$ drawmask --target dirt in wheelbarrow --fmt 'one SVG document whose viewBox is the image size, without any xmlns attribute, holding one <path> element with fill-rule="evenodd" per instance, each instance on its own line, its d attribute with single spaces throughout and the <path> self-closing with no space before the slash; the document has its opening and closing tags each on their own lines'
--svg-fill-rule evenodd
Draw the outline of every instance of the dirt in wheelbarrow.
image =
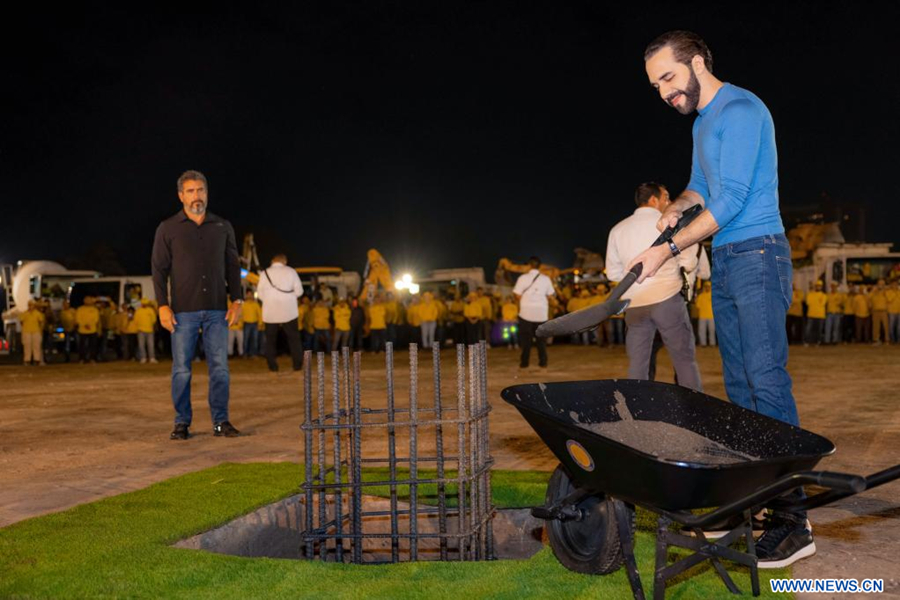
<svg viewBox="0 0 900 600">
<path fill-rule="evenodd" d="M 617 390 L 614 394 L 617 401 L 616 408 L 620 420 L 616 421 L 589 424 L 579 423 L 581 427 L 634 449 L 668 461 L 713 465 L 728 464 L 757 460 L 760 458 L 740 452 L 707 438 L 695 432 L 667 422 L 643 420 L 635 420 L 628 409 L 624 396 Z M 577 412 L 569 414 L 578 422 Z"/>
</svg>

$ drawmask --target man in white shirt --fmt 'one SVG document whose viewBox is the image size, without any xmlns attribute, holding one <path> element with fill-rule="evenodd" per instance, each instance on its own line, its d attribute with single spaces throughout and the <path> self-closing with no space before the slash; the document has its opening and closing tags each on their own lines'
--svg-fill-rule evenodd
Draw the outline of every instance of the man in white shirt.
<svg viewBox="0 0 900 600">
<path fill-rule="evenodd" d="M 277 372 L 277 341 L 279 328 L 283 330 L 287 338 L 291 354 L 294 372 L 302 368 L 303 357 L 298 325 L 298 299 L 303 293 L 303 286 L 296 271 L 288 266 L 286 256 L 281 253 L 272 258 L 270 267 L 261 272 L 257 292 L 262 304 L 262 317 L 265 324 L 266 346 L 266 355 L 269 371 Z"/>
<path fill-rule="evenodd" d="M 702 391 L 700 375 L 695 356 L 694 337 L 686 305 L 680 294 L 684 281 L 681 271 L 682 266 L 688 273 L 696 268 L 698 260 L 696 247 L 688 247 L 675 260 L 668 262 L 654 276 L 632 286 L 622 297 L 631 301 L 625 315 L 626 329 L 626 348 L 629 358 L 628 378 L 633 379 L 648 379 L 653 340 L 658 330 L 673 363 L 679 385 Z M 670 201 L 667 188 L 657 183 L 642 183 L 635 191 L 635 201 L 638 207 L 633 215 L 617 224 L 609 233 L 606 261 L 607 277 L 613 281 L 621 281 L 627 273 L 627 266 L 631 260 L 652 245 L 659 234 L 656 224 Z"/>
<path fill-rule="evenodd" d="M 513 292 L 519 302 L 518 333 L 522 350 L 520 362 L 520 368 L 525 369 L 529 364 L 532 341 L 535 337 L 535 331 L 540 324 L 548 320 L 549 312 L 549 305 L 548 298 L 555 294 L 552 282 L 547 276 L 540 273 L 539 269 L 541 262 L 539 258 L 534 256 L 529 259 L 530 271 L 520 276 L 515 284 Z M 548 363 L 546 347 L 546 339 L 537 337 L 537 346 L 540 368 L 546 368 Z"/>
</svg>

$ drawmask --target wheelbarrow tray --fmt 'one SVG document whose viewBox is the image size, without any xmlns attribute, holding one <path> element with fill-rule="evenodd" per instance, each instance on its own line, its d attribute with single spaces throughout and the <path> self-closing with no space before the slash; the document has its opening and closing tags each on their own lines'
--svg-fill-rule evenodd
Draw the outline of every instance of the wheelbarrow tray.
<svg viewBox="0 0 900 600">
<path fill-rule="evenodd" d="M 635 504 L 667 511 L 720 506 L 737 501 L 785 475 L 811 469 L 824 457 L 834 452 L 834 445 L 824 437 L 708 395 L 681 386 L 649 381 L 620 379 L 512 385 L 501 392 L 502 398 L 517 408 L 539 436 L 566 468 L 577 487 L 614 496 Z M 620 421 L 617 396 L 622 397 L 635 421 L 659 421 L 689 430 L 733 450 L 755 458 L 725 464 L 710 464 L 661 458 L 586 429 L 582 425 Z"/>
</svg>

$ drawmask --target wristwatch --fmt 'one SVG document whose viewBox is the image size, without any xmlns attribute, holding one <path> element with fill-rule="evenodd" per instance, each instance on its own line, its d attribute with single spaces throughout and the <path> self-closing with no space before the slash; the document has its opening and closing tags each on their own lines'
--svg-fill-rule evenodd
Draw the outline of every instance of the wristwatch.
<svg viewBox="0 0 900 600">
<path fill-rule="evenodd" d="M 680 250 L 674 242 L 672 239 L 668 240 L 668 245 L 670 250 L 673 257 L 679 255 L 681 251 Z"/>
</svg>

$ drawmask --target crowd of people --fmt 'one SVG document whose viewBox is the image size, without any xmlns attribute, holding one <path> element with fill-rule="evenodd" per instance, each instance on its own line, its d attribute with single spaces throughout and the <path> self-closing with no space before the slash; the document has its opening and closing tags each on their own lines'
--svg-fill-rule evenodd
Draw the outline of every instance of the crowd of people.
<svg viewBox="0 0 900 600">
<path fill-rule="evenodd" d="M 491 293 L 480 287 L 466 295 L 426 291 L 416 296 L 380 290 L 369 301 L 365 295 L 342 298 L 315 288 L 299 299 L 298 327 L 303 350 L 330 352 L 347 345 L 352 350 L 384 351 L 386 341 L 404 347 L 412 341 L 427 349 L 439 345 L 485 341 L 490 345 L 519 350 L 519 304 L 512 294 Z M 32 301 L 20 317 L 25 365 L 45 365 L 44 351 L 51 347 L 66 361 L 88 363 L 117 360 L 157 363 L 157 357 L 170 355 L 171 343 L 167 332 L 160 330 L 156 302 L 146 299 L 116 307 L 106 298 L 87 297 L 77 309 L 67 302 L 57 314 L 45 302 Z M 844 292 L 834 282 L 829 292 L 824 292 L 822 281 L 811 284 L 806 294 L 795 287 L 786 325 L 791 344 L 816 345 L 858 343 L 900 343 L 900 281 L 887 285 L 883 280 L 872 286 L 854 285 Z M 266 329 L 262 317 L 262 307 L 253 290 L 247 290 L 240 319 L 228 328 L 228 355 L 234 358 L 253 358 L 265 355 Z M 548 319 L 604 302 L 617 283 L 569 283 L 557 287 L 557 295 L 549 301 Z M 710 281 L 697 280 L 693 294 L 684 293 L 698 346 L 716 346 Z M 581 332 L 562 342 L 603 347 L 625 344 L 625 315 L 615 315 L 592 331 Z M 198 357 L 203 355 L 202 344 L 198 344 Z"/>
<path fill-rule="evenodd" d="M 828 292 L 824 292 L 824 284 L 820 281 L 813 282 L 805 293 L 794 286 L 792 303 L 787 314 L 788 339 L 791 343 L 809 345 L 829 345 L 855 343 L 890 344 L 900 343 L 900 281 L 895 280 L 888 286 L 883 278 L 874 285 L 853 285 L 845 289 L 833 282 Z"/>
</svg>

